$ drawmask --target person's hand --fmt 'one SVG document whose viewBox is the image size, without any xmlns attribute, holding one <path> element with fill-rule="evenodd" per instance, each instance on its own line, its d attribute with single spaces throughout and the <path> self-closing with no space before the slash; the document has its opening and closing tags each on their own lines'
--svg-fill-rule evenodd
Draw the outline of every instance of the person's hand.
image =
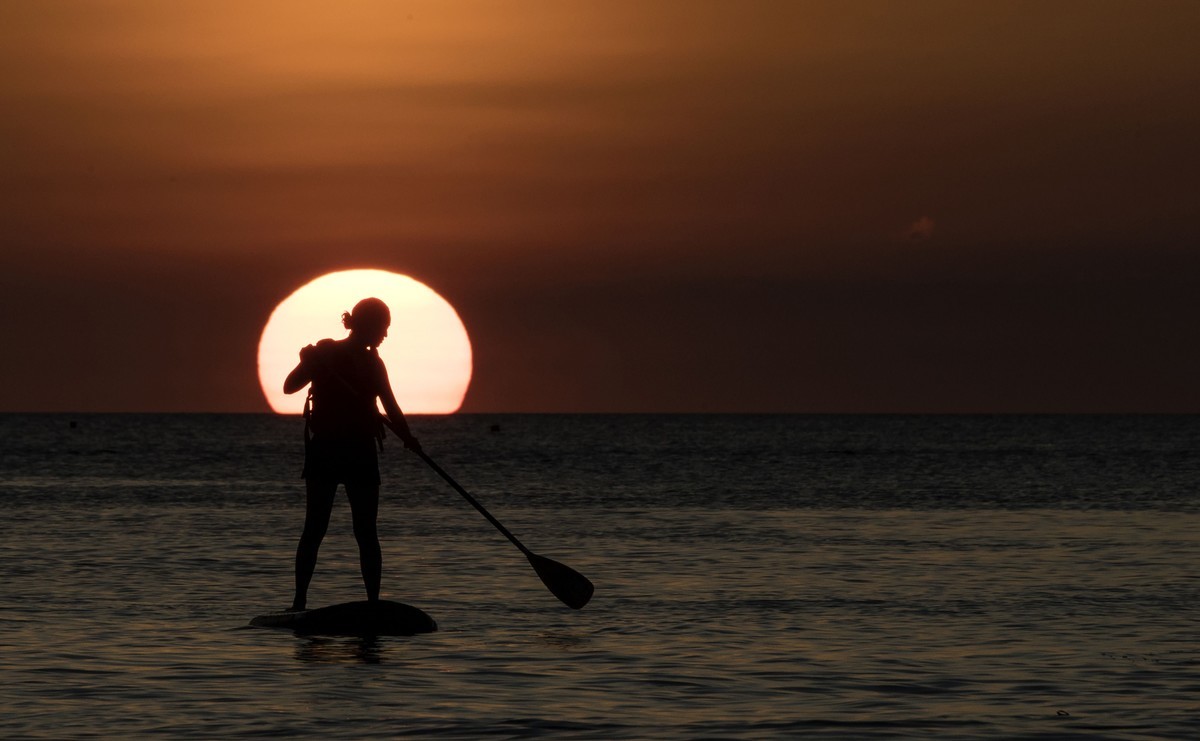
<svg viewBox="0 0 1200 741">
<path fill-rule="evenodd" d="M 309 344 L 301 349 L 299 352 L 299 356 L 302 363 L 308 364 L 312 362 L 316 348 L 313 344 Z"/>
<path fill-rule="evenodd" d="M 422 452 L 422 447 L 418 439 L 415 436 L 409 435 L 403 438 L 402 439 L 405 448 L 419 453 Z"/>
</svg>

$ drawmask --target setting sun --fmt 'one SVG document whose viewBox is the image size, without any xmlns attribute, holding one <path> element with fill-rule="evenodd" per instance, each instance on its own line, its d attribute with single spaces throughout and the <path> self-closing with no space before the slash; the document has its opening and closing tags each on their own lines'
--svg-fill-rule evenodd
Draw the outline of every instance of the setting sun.
<svg viewBox="0 0 1200 741">
<path fill-rule="evenodd" d="M 276 307 L 264 327 L 258 349 L 258 374 L 262 392 L 276 413 L 301 414 L 306 393 L 287 395 L 282 390 L 283 380 L 298 361 L 298 350 L 323 338 L 340 339 L 348 334 L 341 324 L 341 315 L 365 297 L 378 297 L 391 309 L 392 322 L 387 339 L 378 347 L 398 401 L 405 413 L 448 414 L 460 409 L 472 376 L 472 350 L 466 330 L 455 309 L 431 288 L 407 276 L 381 270 L 363 269 L 328 273 L 297 289 Z"/>
</svg>

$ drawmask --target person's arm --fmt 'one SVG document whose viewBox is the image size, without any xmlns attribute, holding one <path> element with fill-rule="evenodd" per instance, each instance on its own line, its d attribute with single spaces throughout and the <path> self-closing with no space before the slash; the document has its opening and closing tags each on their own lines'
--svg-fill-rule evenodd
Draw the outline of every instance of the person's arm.
<svg viewBox="0 0 1200 741">
<path fill-rule="evenodd" d="M 378 371 L 378 394 L 384 408 L 389 425 L 403 442 L 406 448 L 419 451 L 421 447 L 416 437 L 412 435 L 403 412 L 399 406 L 391 387 L 386 368 L 380 358 L 377 365 Z"/>
<path fill-rule="evenodd" d="M 296 367 L 289 373 L 284 382 L 283 389 L 285 394 L 292 394 L 301 389 L 312 381 L 312 374 L 309 361 L 312 351 L 315 349 L 313 345 L 309 345 L 301 349 L 300 353 L 300 361 Z"/>
</svg>

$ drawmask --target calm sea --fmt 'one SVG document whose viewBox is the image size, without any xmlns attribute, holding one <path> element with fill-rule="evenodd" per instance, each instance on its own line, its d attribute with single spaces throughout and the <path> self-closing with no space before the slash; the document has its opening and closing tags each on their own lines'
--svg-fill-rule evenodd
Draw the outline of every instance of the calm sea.
<svg viewBox="0 0 1200 741">
<path fill-rule="evenodd" d="M 439 620 L 440 633 L 408 638 L 310 638 L 244 626 L 251 617 L 290 603 L 293 555 L 303 516 L 300 422 L 295 418 L 249 415 L 4 415 L 0 428 L 0 736 L 13 738 L 295 736 L 327 737 L 814 738 L 1195 738 L 1200 728 L 1200 417 L 640 416 L 463 415 L 412 419 L 427 451 L 533 550 L 574 567 L 596 583 L 595 600 L 579 613 L 557 603 L 513 546 L 393 438 L 383 457 L 384 596 L 418 606 Z M 362 598 L 347 505 L 336 507 L 310 596 L 312 606 Z"/>
</svg>

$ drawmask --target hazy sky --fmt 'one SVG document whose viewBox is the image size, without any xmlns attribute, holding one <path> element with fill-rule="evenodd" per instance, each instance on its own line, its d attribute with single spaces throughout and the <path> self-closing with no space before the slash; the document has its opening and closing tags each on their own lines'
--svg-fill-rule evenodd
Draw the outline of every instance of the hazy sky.
<svg viewBox="0 0 1200 741">
<path fill-rule="evenodd" d="M 406 273 L 431 286 L 457 307 L 474 343 L 475 375 L 463 411 L 1103 412 L 1200 410 L 1200 59 L 1198 2 L 737 1 L 343 2 L 38 1 L 0 3 L 0 275 L 1 411 L 267 411 L 256 377 L 256 342 L 272 308 L 295 288 L 328 270 L 371 266 Z"/>
</svg>

